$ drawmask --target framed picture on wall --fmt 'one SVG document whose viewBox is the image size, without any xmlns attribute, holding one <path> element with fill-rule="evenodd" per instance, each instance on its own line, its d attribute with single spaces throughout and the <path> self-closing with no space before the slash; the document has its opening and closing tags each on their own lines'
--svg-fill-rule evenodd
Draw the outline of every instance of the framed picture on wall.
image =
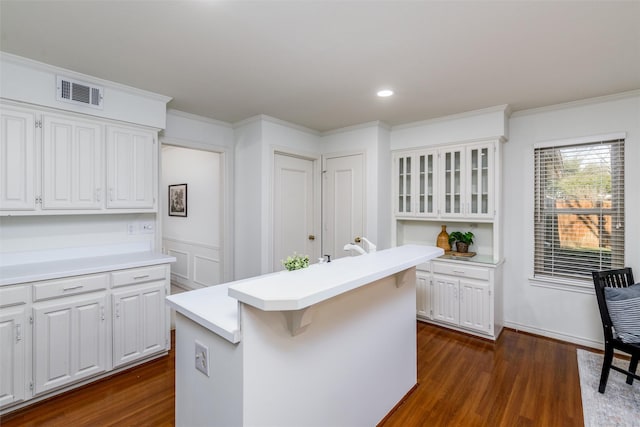
<svg viewBox="0 0 640 427">
<path fill-rule="evenodd" d="M 187 217 L 187 183 L 183 184 L 168 185 L 168 215 L 171 216 Z"/>
</svg>

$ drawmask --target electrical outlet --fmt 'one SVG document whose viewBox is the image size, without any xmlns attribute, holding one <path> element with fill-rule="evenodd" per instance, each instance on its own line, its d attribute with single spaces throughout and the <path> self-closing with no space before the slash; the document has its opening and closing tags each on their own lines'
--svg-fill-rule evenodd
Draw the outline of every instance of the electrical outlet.
<svg viewBox="0 0 640 427">
<path fill-rule="evenodd" d="M 195 343 L 195 365 L 196 369 L 204 374 L 209 378 L 209 350 L 207 346 L 203 344 L 196 340 Z"/>
</svg>

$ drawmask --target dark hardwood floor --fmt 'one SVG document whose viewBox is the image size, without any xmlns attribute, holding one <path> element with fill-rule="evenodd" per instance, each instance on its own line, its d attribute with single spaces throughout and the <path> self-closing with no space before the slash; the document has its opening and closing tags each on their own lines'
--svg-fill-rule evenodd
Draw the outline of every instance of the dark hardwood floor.
<svg viewBox="0 0 640 427">
<path fill-rule="evenodd" d="M 418 322 L 418 386 L 396 410 L 385 419 L 383 427 L 437 426 L 583 426 L 582 408 L 575 345 L 505 329 L 496 343 Z M 25 426 L 174 426 L 174 351 L 168 356 L 0 418 L 2 427 Z"/>
</svg>

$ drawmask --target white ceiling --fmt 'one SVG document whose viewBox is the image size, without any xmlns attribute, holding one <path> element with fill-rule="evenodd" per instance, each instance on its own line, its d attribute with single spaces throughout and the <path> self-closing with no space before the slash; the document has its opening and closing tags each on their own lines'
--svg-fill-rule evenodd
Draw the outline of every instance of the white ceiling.
<svg viewBox="0 0 640 427">
<path fill-rule="evenodd" d="M 394 1 L 259 1 L 0 1 L 0 50 L 90 75 L 174 97 L 168 107 L 232 123 L 261 113 L 321 131 L 377 120 L 394 125 L 509 103 L 516 111 L 640 88 L 640 2 L 591 1 L 587 2 L 548 1 L 472 2 Z M 395 90 L 394 97 L 379 100 L 374 93 L 385 86 Z"/>
</svg>

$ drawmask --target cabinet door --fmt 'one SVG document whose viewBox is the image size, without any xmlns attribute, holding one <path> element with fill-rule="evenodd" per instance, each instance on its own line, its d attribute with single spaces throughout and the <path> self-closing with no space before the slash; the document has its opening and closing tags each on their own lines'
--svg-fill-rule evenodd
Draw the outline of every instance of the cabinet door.
<svg viewBox="0 0 640 427">
<path fill-rule="evenodd" d="M 413 174 L 414 165 L 413 162 L 413 157 L 410 153 L 406 155 L 398 155 L 395 160 L 395 167 L 396 187 L 397 191 L 394 210 L 396 215 L 403 216 L 413 216 L 414 214 L 412 194 Z"/>
<path fill-rule="evenodd" d="M 8 308 L 0 309 L 0 408 L 21 401 L 25 399 L 26 383 L 25 373 L 26 353 L 26 341 L 25 337 L 26 321 L 26 315 L 24 306 L 19 306 Z"/>
<path fill-rule="evenodd" d="M 35 394 L 39 394 L 47 391 L 106 371 L 107 341 L 107 332 L 105 316 L 106 296 L 103 292 L 99 294 L 58 299 L 48 302 L 34 304 L 34 342 L 33 340 Z"/>
<path fill-rule="evenodd" d="M 440 215 L 448 217 L 460 217 L 464 216 L 464 181 L 463 177 L 464 173 L 464 156 L 465 152 L 463 147 L 458 147 L 440 152 L 440 168 L 442 177 Z"/>
<path fill-rule="evenodd" d="M 494 216 L 494 177 L 493 179 L 494 150 L 492 145 L 480 145 L 467 148 L 467 182 L 466 187 L 468 190 L 466 212 L 466 217 L 490 218 Z"/>
<path fill-rule="evenodd" d="M 440 321 L 457 325 L 459 324 L 459 280 L 444 276 L 439 276 L 433 275 L 433 319 Z"/>
<path fill-rule="evenodd" d="M 113 326 L 113 362 L 115 367 L 134 361 L 165 349 L 166 344 L 165 339 L 166 322 L 165 292 L 164 282 L 159 282 L 141 287 L 126 288 L 113 293 L 113 311 L 114 315 Z"/>
<path fill-rule="evenodd" d="M 104 186 L 103 170 L 104 156 L 103 147 L 102 126 L 97 123 L 46 115 L 43 118 L 43 184 L 42 205 L 43 209 L 100 209 L 102 205 L 102 195 Z"/>
<path fill-rule="evenodd" d="M 460 280 L 460 325 L 467 328 L 487 333 L 492 333 L 491 325 L 492 301 L 490 297 L 490 288 L 487 282 L 464 280 Z"/>
<path fill-rule="evenodd" d="M 107 179 L 108 185 L 107 208 L 134 209 L 150 209 L 155 207 L 155 190 L 156 172 L 155 165 L 157 156 L 154 132 L 111 126 L 107 126 Z"/>
<path fill-rule="evenodd" d="M 422 152 L 415 155 L 415 161 L 417 168 L 417 182 L 415 186 L 417 192 L 416 199 L 417 206 L 416 209 L 416 215 L 426 217 L 435 216 L 437 212 L 436 209 L 435 188 L 436 182 L 435 180 L 436 176 L 435 172 L 436 168 L 436 157 L 434 152 Z"/>
<path fill-rule="evenodd" d="M 35 186 L 36 159 L 35 154 L 35 114 L 2 106 L 0 113 L 0 210 L 34 210 L 36 205 Z"/>
<path fill-rule="evenodd" d="M 416 303 L 417 315 L 423 318 L 431 319 L 431 292 L 430 277 L 428 273 L 423 273 L 418 271 L 416 274 Z"/>
</svg>

